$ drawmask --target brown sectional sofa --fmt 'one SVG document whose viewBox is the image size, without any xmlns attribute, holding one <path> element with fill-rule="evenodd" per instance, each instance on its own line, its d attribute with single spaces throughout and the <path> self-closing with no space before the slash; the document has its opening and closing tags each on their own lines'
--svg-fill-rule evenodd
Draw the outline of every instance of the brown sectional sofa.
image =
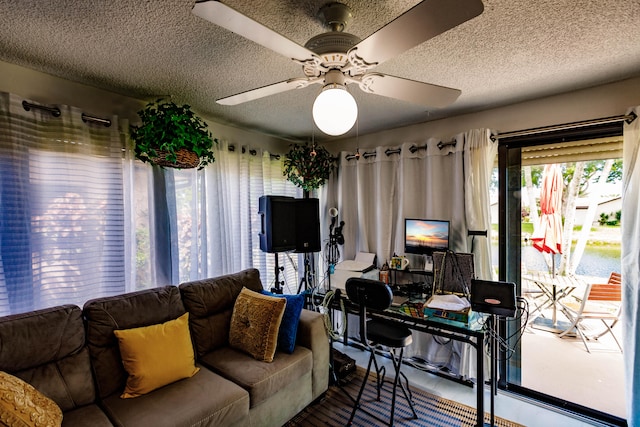
<svg viewBox="0 0 640 427">
<path fill-rule="evenodd" d="M 113 426 L 98 404 L 91 368 L 89 352 L 86 343 L 82 311 L 78 306 L 64 305 L 0 318 L 0 369 L 20 378 L 34 386 L 39 391 L 55 401 L 64 413 L 63 426 Z"/>
<path fill-rule="evenodd" d="M 292 355 L 278 351 L 272 363 L 260 362 L 228 345 L 229 329 L 234 302 L 243 287 L 257 291 L 263 289 L 258 270 L 250 269 L 238 273 L 209 279 L 92 300 L 86 303 L 83 309 L 69 305 L 0 318 L 0 369 L 23 379 L 54 400 L 64 412 L 63 426 L 280 426 L 327 391 L 329 375 L 329 343 L 320 313 L 303 310 L 298 328 L 296 346 Z M 190 378 L 178 381 L 139 397 L 128 399 L 120 398 L 127 376 L 121 361 L 118 344 L 113 331 L 157 324 L 179 317 L 189 311 L 189 324 L 199 372 Z"/>
</svg>

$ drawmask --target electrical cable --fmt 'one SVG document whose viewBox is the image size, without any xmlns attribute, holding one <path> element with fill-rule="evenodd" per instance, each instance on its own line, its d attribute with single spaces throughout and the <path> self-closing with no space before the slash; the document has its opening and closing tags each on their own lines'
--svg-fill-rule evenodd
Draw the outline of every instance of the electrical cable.
<svg viewBox="0 0 640 427">
<path fill-rule="evenodd" d="M 346 313 L 343 298 L 338 299 L 340 304 L 341 322 L 340 329 L 335 330 L 332 323 L 331 315 L 331 303 L 337 293 L 339 297 L 340 290 L 334 291 L 330 290 L 326 292 L 321 304 L 321 313 L 323 314 L 325 327 L 330 337 L 335 340 L 339 340 L 344 335 L 346 328 Z"/>
<path fill-rule="evenodd" d="M 528 321 L 529 313 L 528 301 L 522 297 L 517 297 L 517 315 L 511 318 L 506 319 L 507 322 L 519 322 L 519 327 L 511 334 L 504 338 L 496 331 L 494 327 L 489 327 L 486 325 L 487 321 L 481 322 L 486 333 L 485 339 L 485 343 L 488 343 L 490 339 L 495 338 L 499 349 L 503 350 L 505 354 L 504 359 L 496 359 L 499 361 L 510 360 L 516 352 L 516 347 L 521 340 Z M 517 337 L 516 341 L 513 343 L 513 347 L 508 344 L 515 337 Z M 485 352 L 488 351 L 487 346 L 485 346 Z"/>
</svg>

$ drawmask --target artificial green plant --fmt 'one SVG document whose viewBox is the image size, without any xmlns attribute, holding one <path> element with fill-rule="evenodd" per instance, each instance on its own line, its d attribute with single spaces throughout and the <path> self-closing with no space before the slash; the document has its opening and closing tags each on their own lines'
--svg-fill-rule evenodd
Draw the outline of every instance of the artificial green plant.
<svg viewBox="0 0 640 427">
<path fill-rule="evenodd" d="M 292 183 L 306 191 L 310 191 L 318 188 L 323 185 L 328 178 L 335 167 L 335 158 L 323 147 L 318 147 L 307 143 L 303 145 L 297 144 L 291 144 L 289 152 L 285 155 L 283 175 Z"/>
<path fill-rule="evenodd" d="M 191 110 L 189 104 L 178 105 L 171 101 L 165 102 L 162 98 L 147 104 L 144 109 L 138 112 L 142 124 L 138 126 L 130 126 L 130 134 L 135 146 L 135 156 L 144 162 L 180 168 L 185 166 L 176 165 L 178 158 L 177 153 L 181 150 L 187 150 L 193 152 L 199 158 L 199 162 L 196 166 L 201 169 L 208 164 L 213 163 L 215 159 L 212 149 L 214 142 L 218 142 L 207 129 L 207 124 Z M 171 164 L 160 164 L 157 159 L 163 157 Z"/>
</svg>

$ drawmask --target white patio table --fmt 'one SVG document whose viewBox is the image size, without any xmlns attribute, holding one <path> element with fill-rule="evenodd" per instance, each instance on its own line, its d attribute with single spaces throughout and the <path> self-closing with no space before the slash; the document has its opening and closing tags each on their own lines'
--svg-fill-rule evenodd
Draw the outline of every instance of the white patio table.
<svg viewBox="0 0 640 427">
<path fill-rule="evenodd" d="M 537 318 L 532 322 L 532 326 L 537 328 L 547 330 L 556 333 L 561 333 L 567 330 L 571 326 L 568 324 L 563 329 L 563 325 L 557 321 L 557 310 L 558 302 L 563 298 L 571 294 L 577 288 L 586 286 L 586 282 L 574 275 L 554 275 L 542 272 L 529 272 L 522 275 L 522 279 L 529 281 L 538 287 L 543 293 L 547 299 L 546 304 L 552 308 L 552 317 L 550 325 L 544 323 L 541 319 Z"/>
</svg>

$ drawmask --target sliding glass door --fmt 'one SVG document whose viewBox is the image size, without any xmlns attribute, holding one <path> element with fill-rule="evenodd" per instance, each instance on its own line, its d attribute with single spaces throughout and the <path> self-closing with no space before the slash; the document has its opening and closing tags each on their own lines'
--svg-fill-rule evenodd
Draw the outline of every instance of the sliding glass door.
<svg viewBox="0 0 640 427">
<path fill-rule="evenodd" d="M 500 280 L 515 281 L 522 306 L 528 306 L 528 318 L 505 322 L 501 335 L 509 341 L 500 358 L 500 387 L 583 415 L 624 426 L 624 396 L 622 352 L 615 340 L 621 344 L 619 322 L 609 331 L 599 322 L 579 322 L 578 329 L 572 325 L 574 310 L 578 310 L 593 285 L 607 282 L 611 273 L 620 273 L 620 180 L 622 140 L 622 128 L 619 123 L 500 140 L 499 157 L 499 206 L 496 219 L 499 229 L 497 246 Z M 552 196 L 548 189 L 554 181 L 558 192 L 555 219 L 549 209 Z M 555 220 L 559 221 L 558 227 L 544 229 Z M 606 332 L 597 339 L 599 327 Z"/>
</svg>

